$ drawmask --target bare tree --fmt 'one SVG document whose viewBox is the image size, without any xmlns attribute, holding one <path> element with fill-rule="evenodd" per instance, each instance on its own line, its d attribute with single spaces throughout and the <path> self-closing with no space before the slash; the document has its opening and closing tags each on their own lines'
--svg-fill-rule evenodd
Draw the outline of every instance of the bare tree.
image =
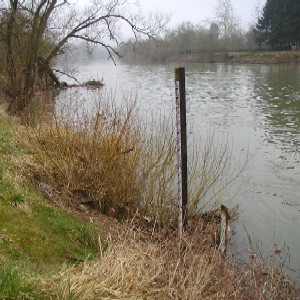
<svg viewBox="0 0 300 300">
<path fill-rule="evenodd" d="M 129 28 L 136 42 L 142 35 L 154 40 L 166 24 L 167 18 L 162 15 L 151 15 L 146 18 L 129 0 L 92 0 L 91 4 L 84 8 L 79 8 L 67 0 L 42 0 L 38 1 L 20 0 L 11 0 L 0 3 L 0 31 L 2 36 L 0 40 L 4 45 L 6 60 L 6 70 L 9 81 L 8 89 L 12 98 L 11 109 L 22 111 L 32 97 L 36 82 L 46 78 L 44 82 L 50 79 L 54 83 L 58 85 L 59 81 L 51 69 L 50 65 L 54 57 L 64 52 L 66 46 L 71 39 L 79 39 L 105 48 L 109 58 L 115 62 L 115 58 L 121 56 L 117 50 L 122 40 L 120 32 L 121 26 Z"/>
<path fill-rule="evenodd" d="M 237 17 L 235 16 L 232 4 L 230 0 L 218 0 L 215 12 L 216 12 L 217 23 L 219 27 L 219 30 L 221 38 L 223 42 L 223 50 L 226 57 L 228 56 L 228 53 L 231 39 L 238 30 L 239 28 L 239 23 Z"/>
<path fill-rule="evenodd" d="M 213 21 L 210 25 L 209 34 L 209 47 L 211 52 L 216 51 L 218 47 L 219 31 L 219 25 L 214 22 Z"/>
</svg>

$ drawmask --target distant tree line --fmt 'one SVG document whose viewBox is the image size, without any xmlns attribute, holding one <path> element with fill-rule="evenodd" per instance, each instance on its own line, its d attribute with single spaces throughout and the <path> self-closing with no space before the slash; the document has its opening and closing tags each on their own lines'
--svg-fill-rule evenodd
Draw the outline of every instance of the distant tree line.
<svg viewBox="0 0 300 300">
<path fill-rule="evenodd" d="M 259 18 L 255 29 L 257 36 L 257 41 L 260 45 L 264 43 L 269 46 L 274 50 L 300 50 L 300 0 L 267 0 L 267 1 L 263 9 L 262 14 Z"/>
<path fill-rule="evenodd" d="M 238 23 L 228 32 L 224 33 L 220 25 L 216 22 L 212 22 L 207 25 L 196 25 L 189 22 L 183 22 L 175 28 L 167 31 L 162 39 L 155 41 L 144 40 L 137 44 L 134 52 L 132 51 L 135 41 L 131 40 L 128 41 L 120 47 L 120 52 L 125 60 L 135 60 L 162 61 L 181 55 L 200 54 L 207 61 L 214 61 L 215 54 L 221 55 L 223 58 L 229 57 L 231 51 L 253 51 L 259 48 L 256 43 L 256 34 L 251 26 L 248 31 L 244 32 L 241 29 Z"/>
<path fill-rule="evenodd" d="M 254 25 L 251 25 L 246 32 L 241 29 L 240 21 L 235 14 L 230 0 L 218 0 L 214 19 L 201 24 L 193 24 L 189 22 L 183 22 L 173 29 L 166 31 L 163 39 L 157 44 L 147 41 L 140 43 L 136 49 L 136 53 L 126 50 L 131 48 L 132 41 L 128 41 L 127 44 L 122 46 L 123 54 L 127 59 L 140 59 L 157 60 L 161 61 L 175 55 L 190 54 L 206 54 L 206 60 L 213 61 L 214 53 L 220 53 L 227 58 L 230 51 L 243 51 L 248 50 L 252 51 L 257 48 L 256 42 L 256 36 L 257 32 L 254 32 Z"/>
<path fill-rule="evenodd" d="M 256 17 L 246 30 L 242 30 L 240 22 L 235 14 L 230 0 L 218 0 L 215 12 L 215 18 L 199 25 L 186 22 L 179 24 L 176 28 L 166 31 L 164 37 L 158 44 L 147 40 L 139 44 L 135 53 L 127 50 L 132 48 L 133 41 L 129 41 L 123 46 L 121 51 L 127 60 L 136 60 L 163 61 L 178 55 L 199 54 L 206 61 L 215 61 L 216 55 L 228 58 L 230 52 L 245 51 L 280 50 L 300 50 L 300 0 L 267 0 L 262 12 L 256 7 Z"/>
</svg>

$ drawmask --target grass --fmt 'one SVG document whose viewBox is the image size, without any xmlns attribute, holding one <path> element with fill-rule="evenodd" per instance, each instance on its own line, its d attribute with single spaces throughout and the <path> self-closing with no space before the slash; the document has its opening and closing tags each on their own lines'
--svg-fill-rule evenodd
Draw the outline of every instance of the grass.
<svg viewBox="0 0 300 300">
<path fill-rule="evenodd" d="M 24 279 L 21 276 L 17 269 L 7 265 L 5 266 L 0 267 L 0 298 L 3 299 L 29 299 L 38 295 L 35 295 L 33 286 L 29 283 L 24 283 Z"/>
<path fill-rule="evenodd" d="M 68 212 L 49 206 L 38 193 L 27 185 L 22 174 L 14 169 L 14 162 L 25 156 L 25 152 L 14 143 L 13 135 L 18 125 L 15 121 L 1 114 L 0 121 L 0 213 L 0 279 L 1 299 L 27 299 L 25 294 L 31 295 L 35 293 L 36 281 L 42 276 L 48 277 L 63 267 L 72 265 L 76 259 L 81 260 L 92 259 L 98 255 L 99 245 L 99 234 L 95 228 Z M 39 299 L 37 295 L 29 299 Z M 103 240 L 102 248 L 107 247 Z M 21 277 L 20 274 L 27 274 Z"/>
<path fill-rule="evenodd" d="M 258 64 L 299 64 L 300 60 L 300 56 L 299 51 L 265 51 L 243 52 L 234 52 L 234 51 L 229 53 L 229 54 L 231 58 L 231 62 L 238 63 L 244 63 L 249 64 L 247 63 Z"/>
<path fill-rule="evenodd" d="M 236 177 L 243 168 L 231 170 L 230 152 L 225 145 L 214 149 L 212 139 L 203 146 L 201 154 L 195 152 L 195 161 L 190 162 L 191 193 L 189 230 L 179 243 L 174 225 L 176 216 L 176 155 L 174 139 L 167 122 L 159 125 L 156 131 L 142 128 L 132 106 L 125 105 L 119 109 L 111 103 L 102 102 L 96 105 L 93 117 L 83 109 L 75 108 L 74 118 L 68 118 L 65 110 L 46 119 L 35 121 L 35 126 L 22 126 L 2 114 L 0 118 L 1 139 L 0 144 L 1 161 L 0 166 L 0 285 L 4 299 L 159 299 L 297 299 L 299 292 L 284 274 L 280 260 L 265 261 L 256 256 L 246 265 L 240 267 L 234 257 L 223 258 L 218 251 L 219 220 L 213 215 L 198 214 L 208 206 L 220 199 L 223 191 Z M 116 210 L 114 217 L 123 221 L 122 226 L 111 219 L 104 227 L 117 227 L 117 235 L 110 238 L 108 233 L 109 244 L 100 239 L 96 228 L 75 216 L 81 206 L 85 207 L 84 217 L 93 220 L 101 213 L 110 213 L 112 207 Z M 196 158 L 201 157 L 201 164 Z"/>
<path fill-rule="evenodd" d="M 234 260 L 223 260 L 216 250 L 203 249 L 203 244 L 199 243 L 199 237 L 192 234 L 184 238 L 180 247 L 177 239 L 169 238 L 159 242 L 137 240 L 132 238 L 123 240 L 115 244 L 98 260 L 86 264 L 80 269 L 71 269 L 61 273 L 54 277 L 54 281 L 58 288 L 59 299 L 69 299 L 70 294 L 76 299 L 187 299 L 191 300 L 208 299 L 297 299 L 299 291 L 294 288 L 283 274 L 276 271 L 276 265 L 267 265 L 258 259 L 249 263 L 246 268 L 237 268 L 233 266 Z"/>
<path fill-rule="evenodd" d="M 81 125 L 76 126 L 73 119 L 68 122 L 60 122 L 57 118 L 53 123 L 41 124 L 34 128 L 28 128 L 23 132 L 21 141 L 22 145 L 32 156 L 33 165 L 29 163 L 32 181 L 36 183 L 45 182 L 58 192 L 63 202 L 71 204 L 85 202 L 92 202 L 101 211 L 105 211 L 111 206 L 124 214 L 134 205 L 137 200 L 136 173 L 127 171 L 136 168 L 138 153 L 131 150 L 136 146 L 136 140 L 139 134 L 131 125 L 131 117 L 132 111 L 128 111 L 118 119 L 115 115 L 109 124 L 104 116 L 109 114 L 108 110 L 99 112 L 92 121 L 86 119 L 82 121 L 74 120 Z"/>
<path fill-rule="evenodd" d="M 21 259 L 33 263 L 39 263 L 49 265 L 66 261 L 65 257 L 70 256 L 86 259 L 89 255 L 97 253 L 98 240 L 96 231 L 74 217 L 65 213 L 56 211 L 52 208 L 41 205 L 36 205 L 30 210 L 25 211 L 22 209 L 11 209 L 11 207 L 2 205 L 0 209 L 2 217 L 0 230 L 2 234 L 2 241 L 0 249 L 0 253 L 4 253 L 9 260 Z M 18 220 L 18 222 L 12 222 L 12 220 Z"/>
</svg>

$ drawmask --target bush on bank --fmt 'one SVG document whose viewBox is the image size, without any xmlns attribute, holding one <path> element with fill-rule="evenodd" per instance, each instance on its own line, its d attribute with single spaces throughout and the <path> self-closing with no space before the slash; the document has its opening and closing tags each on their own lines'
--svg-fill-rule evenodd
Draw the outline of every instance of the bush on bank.
<svg viewBox="0 0 300 300">
<path fill-rule="evenodd" d="M 143 129 L 131 123 L 134 111 L 122 109 L 123 115 L 116 111 L 118 118 L 109 119 L 112 115 L 100 109 L 94 119 L 61 119 L 58 115 L 34 126 L 21 126 L 16 123 L 7 122 L 7 117 L 1 117 L 1 184 L 0 188 L 1 198 L 0 208 L 2 212 L 0 253 L 2 262 L 10 261 L 15 269 L 11 269 L 3 262 L 4 278 L 12 278 L 9 284 L 3 285 L 3 294 L 12 298 L 61 299 L 195 299 L 246 299 L 250 297 L 272 299 L 297 299 L 298 291 L 284 274 L 279 255 L 270 264 L 256 256 L 246 267 L 236 267 L 234 258 L 223 259 L 218 253 L 215 240 L 216 232 L 215 224 L 195 219 L 195 225 L 179 244 L 172 231 L 155 231 L 157 223 L 163 224 L 162 229 L 174 221 L 170 218 L 176 195 L 173 189 L 176 166 L 171 163 L 176 157 L 173 138 L 160 143 L 160 139 L 146 141 L 142 137 Z M 87 205 L 97 205 L 88 207 L 89 211 L 107 212 L 105 207 L 117 209 L 117 216 L 129 221 L 129 226 L 123 223 L 123 232 L 107 244 L 98 242 L 96 229 L 68 213 L 55 209 L 53 205 L 75 210 L 83 202 Z M 210 155 L 211 145 L 206 147 L 206 164 L 202 166 L 203 175 L 201 189 L 192 194 L 203 197 L 209 193 L 204 184 L 213 185 L 224 175 L 223 170 L 216 172 L 220 166 L 217 153 Z M 158 220 L 150 224 L 150 231 L 137 221 L 139 212 Z M 228 155 L 223 151 L 221 162 L 228 162 Z M 70 258 L 77 262 L 70 268 Z M 149 136 L 162 138 L 152 132 Z M 195 214 L 199 209 L 196 204 L 194 210 Z M 25 279 L 21 275 L 22 271 L 27 275 Z M 85 165 L 89 174 L 85 174 Z M 132 201 L 127 207 L 126 201 Z M 41 196 L 46 196 L 47 203 Z M 112 221 L 108 226 L 115 226 Z M 88 257 L 93 259 L 85 262 Z"/>
</svg>

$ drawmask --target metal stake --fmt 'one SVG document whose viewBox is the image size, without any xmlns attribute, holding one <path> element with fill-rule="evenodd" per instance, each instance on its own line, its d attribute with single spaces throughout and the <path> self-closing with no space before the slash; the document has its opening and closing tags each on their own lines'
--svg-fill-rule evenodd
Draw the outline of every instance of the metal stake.
<svg viewBox="0 0 300 300">
<path fill-rule="evenodd" d="M 178 230 L 179 236 L 180 238 L 185 230 L 186 230 L 188 221 L 188 185 L 187 162 L 187 140 L 186 117 L 186 103 L 185 80 L 185 68 L 175 68 L 175 83 L 176 105 L 176 118 L 177 140 L 177 152 L 178 174 Z"/>
</svg>

